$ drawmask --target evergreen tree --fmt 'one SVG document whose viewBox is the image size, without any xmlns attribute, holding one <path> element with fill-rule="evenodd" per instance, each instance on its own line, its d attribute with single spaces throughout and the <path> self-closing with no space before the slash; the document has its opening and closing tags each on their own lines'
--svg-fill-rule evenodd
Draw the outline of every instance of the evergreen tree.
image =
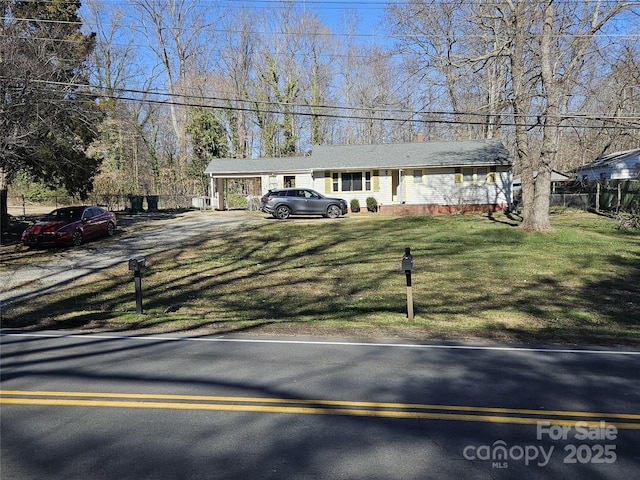
<svg viewBox="0 0 640 480">
<path fill-rule="evenodd" d="M 187 169 L 188 175 L 199 183 L 199 189 L 201 194 L 205 194 L 207 189 L 207 179 L 203 172 L 211 160 L 217 158 L 224 158 L 228 156 L 229 152 L 227 134 L 221 122 L 212 111 L 201 108 L 194 108 L 191 112 L 191 118 L 187 126 L 187 132 L 190 136 L 193 150 L 192 160 Z"/>
<path fill-rule="evenodd" d="M 91 191 L 93 179 L 100 161 L 85 154 L 86 148 L 95 137 L 95 127 L 101 116 L 87 85 L 86 62 L 94 47 L 94 35 L 81 33 L 82 23 L 78 13 L 81 3 L 73 0 L 22 1 L 0 0 L 1 21 L 0 48 L 0 210 L 3 232 L 7 224 L 7 188 L 13 177 L 19 172 L 26 173 L 48 185 L 65 187 L 69 193 L 84 196 Z"/>
</svg>

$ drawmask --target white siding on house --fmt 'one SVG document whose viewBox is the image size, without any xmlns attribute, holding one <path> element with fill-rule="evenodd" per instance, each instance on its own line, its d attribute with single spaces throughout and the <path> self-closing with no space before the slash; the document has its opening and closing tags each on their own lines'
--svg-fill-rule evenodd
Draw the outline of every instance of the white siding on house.
<svg viewBox="0 0 640 480">
<path fill-rule="evenodd" d="M 298 174 L 294 176 L 296 187 L 311 188 L 326 195 L 343 198 L 350 204 L 352 199 L 358 199 L 361 208 L 366 208 L 367 197 L 374 197 L 380 206 L 402 203 L 411 204 L 449 205 L 478 204 L 508 204 L 511 200 L 511 173 L 506 170 L 496 172 L 495 177 L 496 181 L 479 181 L 456 183 L 456 168 L 411 168 L 403 169 L 399 177 L 398 193 L 397 198 L 393 198 L 392 186 L 393 170 L 378 170 L 377 182 L 372 172 L 370 190 L 354 191 L 341 191 L 341 181 L 338 182 L 338 191 L 333 191 L 333 183 L 332 172 L 328 172 L 328 180 L 325 171 L 315 171 L 311 174 Z M 286 177 L 293 175 L 261 175 L 263 194 L 272 188 L 282 188 Z M 421 170 L 422 174 L 416 179 L 415 170 Z M 366 185 L 363 180 L 363 190 Z"/>
<path fill-rule="evenodd" d="M 294 177 L 295 187 L 308 188 L 313 188 L 317 190 L 313 185 L 313 180 L 310 174 L 289 174 L 285 175 L 280 174 L 276 175 L 261 175 L 262 194 L 266 194 L 268 190 L 276 188 L 283 188 L 285 185 L 285 177 Z M 322 190 L 319 190 L 322 194 Z"/>
<path fill-rule="evenodd" d="M 416 183 L 412 171 L 415 169 L 410 170 L 411 174 L 404 176 L 405 184 L 405 193 L 406 203 L 411 204 L 421 204 L 444 205 L 446 196 L 450 193 L 454 183 L 454 168 L 443 168 L 439 169 L 433 169 L 423 170 L 422 183 Z"/>
<path fill-rule="evenodd" d="M 637 178 L 640 171 L 640 158 L 637 158 L 635 163 L 633 166 L 631 162 L 627 162 L 619 164 L 614 165 L 611 171 L 611 179 L 619 180 L 622 179 Z"/>
<path fill-rule="evenodd" d="M 369 189 L 366 189 L 366 183 L 363 175 L 362 190 L 358 191 L 342 191 L 341 176 L 343 172 L 334 172 L 339 174 L 338 191 L 333 190 L 333 172 L 317 171 L 314 172 L 314 179 L 312 188 L 328 196 L 337 197 L 345 199 L 350 206 L 351 199 L 357 199 L 362 209 L 366 208 L 366 199 L 370 197 L 376 198 L 378 204 L 387 203 L 391 203 L 389 193 L 391 188 L 390 181 L 386 181 L 386 176 L 383 170 L 377 171 L 377 180 L 373 170 L 370 170 L 371 178 Z M 328 174 L 329 180 L 324 176 Z M 330 187 L 327 189 L 327 183 Z M 376 183 L 378 187 L 376 190 Z"/>
<path fill-rule="evenodd" d="M 479 204 L 505 204 L 511 202 L 511 174 L 507 171 L 495 172 L 496 182 L 482 181 L 456 183 L 456 168 L 437 168 L 423 169 L 409 168 L 401 171 L 397 198 L 394 202 L 392 195 L 392 170 L 380 170 L 378 178 L 379 189 L 375 192 L 372 185 L 371 190 L 355 191 L 341 191 L 340 184 L 337 192 L 326 188 L 327 183 L 332 187 L 333 180 L 327 181 L 324 172 L 315 172 L 312 188 L 329 196 L 337 196 L 343 198 L 349 202 L 354 198 L 358 199 L 361 207 L 366 207 L 366 198 L 375 197 L 379 205 L 388 205 L 396 203 L 444 205 Z M 416 182 L 415 170 L 421 170 L 422 174 L 419 178 L 420 182 Z"/>
<path fill-rule="evenodd" d="M 636 179 L 640 177 L 640 149 L 633 151 L 614 153 L 596 160 L 575 170 L 577 180 L 623 180 Z"/>
<path fill-rule="evenodd" d="M 610 180 L 624 180 L 637 178 L 640 173 L 640 168 L 636 167 L 636 165 L 640 165 L 640 160 L 638 160 L 635 165 L 631 165 L 630 162 L 623 162 L 612 165 L 608 167 L 593 168 L 588 170 L 582 170 L 579 174 L 579 180 L 599 180 L 603 179 Z"/>
<path fill-rule="evenodd" d="M 458 205 L 465 204 L 502 204 L 510 202 L 511 194 L 511 175 L 508 171 L 496 172 L 496 181 L 476 180 L 469 182 L 456 183 L 455 179 L 456 169 L 452 168 L 441 168 L 437 169 L 425 169 L 422 183 L 415 183 L 413 173 L 403 176 L 403 183 L 406 204 Z"/>
</svg>

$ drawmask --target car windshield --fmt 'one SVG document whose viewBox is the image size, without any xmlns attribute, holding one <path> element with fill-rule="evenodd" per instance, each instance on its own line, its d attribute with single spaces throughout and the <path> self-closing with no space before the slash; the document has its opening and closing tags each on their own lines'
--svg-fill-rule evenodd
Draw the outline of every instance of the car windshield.
<svg viewBox="0 0 640 480">
<path fill-rule="evenodd" d="M 80 220 L 82 213 L 84 209 L 80 208 L 65 208 L 55 210 L 47 215 L 43 220 L 46 221 L 73 221 Z"/>
</svg>

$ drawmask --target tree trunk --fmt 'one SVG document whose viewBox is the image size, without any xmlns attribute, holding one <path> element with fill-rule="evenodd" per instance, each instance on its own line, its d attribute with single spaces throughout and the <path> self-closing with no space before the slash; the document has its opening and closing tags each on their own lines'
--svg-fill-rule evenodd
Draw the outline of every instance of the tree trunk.
<svg viewBox="0 0 640 480">
<path fill-rule="evenodd" d="M 8 173 L 4 167 L 0 165 L 0 232 L 4 234 L 4 233 L 8 232 L 9 220 L 7 203 L 8 191 Z"/>
<path fill-rule="evenodd" d="M 543 18 L 543 25 L 540 44 L 541 79 L 544 99 L 546 103 L 543 111 L 542 140 L 542 146 L 540 157 L 534 162 L 535 176 L 533 183 L 533 200 L 522 225 L 523 229 L 529 231 L 546 231 L 551 229 L 549 218 L 550 186 L 552 168 L 554 164 L 557 150 L 557 135 L 559 124 L 559 107 L 558 103 L 560 94 L 559 81 L 554 77 L 552 56 L 553 26 L 555 15 L 553 0 L 547 0 L 544 7 Z"/>
<path fill-rule="evenodd" d="M 513 91 L 511 102 L 514 116 L 516 157 L 520 168 L 522 192 L 523 217 L 525 221 L 533 215 L 535 193 L 534 170 L 530 151 L 526 120 L 526 115 L 529 111 L 531 100 L 530 92 L 527 86 L 527 80 L 525 64 L 526 55 L 525 50 L 528 38 L 529 24 L 532 20 L 527 15 L 527 7 L 523 1 L 514 6 L 514 10 L 511 15 L 508 27 L 512 40 L 510 55 L 512 85 Z"/>
</svg>

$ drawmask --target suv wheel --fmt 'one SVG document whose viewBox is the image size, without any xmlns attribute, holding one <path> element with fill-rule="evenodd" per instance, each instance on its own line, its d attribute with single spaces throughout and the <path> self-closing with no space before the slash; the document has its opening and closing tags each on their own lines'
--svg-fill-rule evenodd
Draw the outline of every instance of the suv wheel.
<svg viewBox="0 0 640 480">
<path fill-rule="evenodd" d="M 276 208 L 275 213 L 275 217 L 282 220 L 285 219 L 289 218 L 291 214 L 291 209 L 285 205 L 281 205 Z"/>
<path fill-rule="evenodd" d="M 332 219 L 337 218 L 341 215 L 341 211 L 339 207 L 336 205 L 330 205 L 327 210 L 327 216 Z"/>
</svg>

